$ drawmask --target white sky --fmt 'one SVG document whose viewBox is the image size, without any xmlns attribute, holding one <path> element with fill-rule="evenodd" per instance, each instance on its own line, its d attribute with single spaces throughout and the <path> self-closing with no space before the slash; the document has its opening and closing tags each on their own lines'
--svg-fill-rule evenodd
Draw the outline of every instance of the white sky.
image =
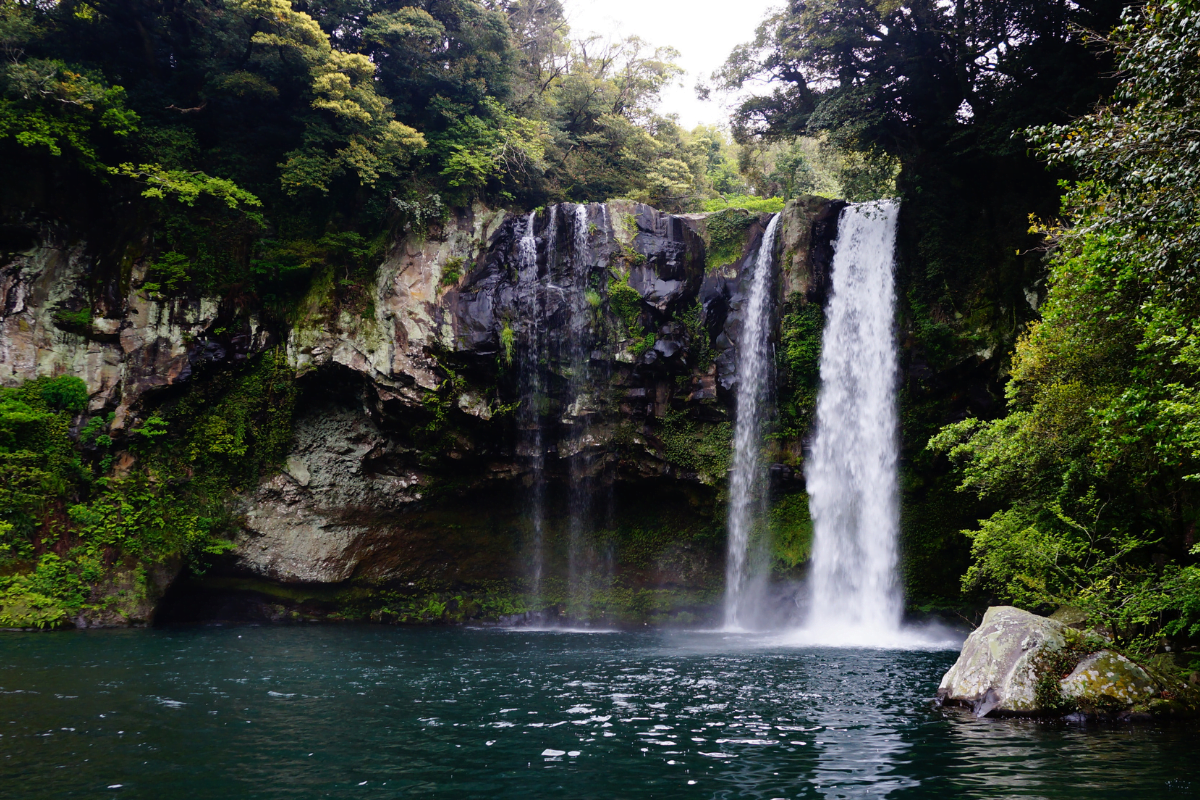
<svg viewBox="0 0 1200 800">
<path fill-rule="evenodd" d="M 678 63 L 687 71 L 680 83 L 663 91 L 662 112 L 678 114 L 682 125 L 689 129 L 700 123 L 726 124 L 729 112 L 721 97 L 714 93 L 713 100 L 706 103 L 697 99 L 693 88 L 699 78 L 705 78 L 722 65 L 734 46 L 751 40 L 757 27 L 771 8 L 782 4 L 780 0 L 721 0 L 562 0 L 573 37 L 582 37 L 592 32 L 612 39 L 634 35 L 656 46 L 671 46 L 682 53 Z"/>
</svg>

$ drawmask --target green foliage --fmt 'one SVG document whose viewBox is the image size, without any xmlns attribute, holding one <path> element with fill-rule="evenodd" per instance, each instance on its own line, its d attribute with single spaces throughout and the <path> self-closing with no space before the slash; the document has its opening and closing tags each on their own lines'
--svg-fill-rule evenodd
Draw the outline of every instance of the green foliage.
<svg viewBox="0 0 1200 800">
<path fill-rule="evenodd" d="M 446 287 L 455 285 L 461 279 L 464 262 L 462 258 L 458 257 L 451 257 L 444 263 L 441 280 L 441 285 Z"/>
<path fill-rule="evenodd" d="M 636 357 L 640 357 L 655 345 L 656 335 L 647 331 L 642 324 L 642 299 L 640 293 L 625 281 L 614 278 L 608 285 L 608 297 L 609 307 L 623 323 L 630 339 L 630 352 Z"/>
<path fill-rule="evenodd" d="M 185 285 L 191 281 L 189 259 L 181 253 L 174 251 L 170 251 L 163 254 L 149 263 L 143 288 L 147 292 L 160 292 L 165 295 L 173 295 Z"/>
<path fill-rule="evenodd" d="M 777 350 L 778 372 L 780 383 L 778 391 L 779 429 L 784 436 L 801 439 L 807 435 L 815 421 L 816 401 L 819 387 L 821 343 L 824 325 L 824 313 L 819 305 L 801 302 L 800 297 L 793 297 L 785 304 L 781 322 L 781 347 Z"/>
<path fill-rule="evenodd" d="M 271 351 L 238 372 L 222 372 L 195 383 L 188 394 L 130 428 L 120 440 L 131 465 L 118 474 L 109 472 L 112 454 L 97 455 L 115 445 L 112 413 L 98 415 L 80 426 L 77 440 L 71 441 L 70 420 L 87 406 L 84 382 L 72 376 L 38 379 L 0 392 L 0 559 L 8 575 L 0 581 L 0 625 L 45 626 L 57 624 L 76 612 L 109 602 L 94 588 L 117 569 L 133 563 L 134 578 L 143 566 L 178 557 L 196 571 L 233 546 L 224 536 L 232 525 L 226 503 L 231 493 L 248 487 L 280 464 L 289 446 L 295 394 L 294 374 L 281 351 Z M 135 581 L 134 592 L 146 592 L 145 580 Z"/>
<path fill-rule="evenodd" d="M 70 66 L 58 59 L 16 59 L 10 61 L 0 73 L 0 139 L 11 137 L 24 148 L 42 148 L 55 158 L 67 152 L 89 171 L 102 171 L 95 139 L 106 133 L 119 137 L 127 137 L 138 129 L 139 116 L 126 107 L 126 93 L 122 87 L 109 85 L 98 75 Z M 29 11 L 14 3 L 6 3 L 0 10 L 0 22 L 11 32 L 13 21 Z M 17 42 L 9 42 L 8 52 Z"/>
<path fill-rule="evenodd" d="M 109 169 L 112 174 L 127 177 L 149 185 L 142 193 L 142 197 L 162 199 L 170 196 L 187 206 L 194 206 L 198 198 L 205 195 L 213 197 L 223 203 L 230 209 L 237 209 L 242 205 L 258 207 L 263 203 L 253 194 L 242 189 L 229 180 L 209 176 L 204 173 L 165 169 L 157 164 L 141 164 L 136 167 L 128 162 Z"/>
<path fill-rule="evenodd" d="M 1120 69 L 1124 78 L 1110 104 L 1068 125 L 1049 125 L 1030 130 L 1030 139 L 1051 163 L 1080 168 L 1089 179 L 1075 186 L 1067 201 L 1075 211 L 1077 234 L 1096 233 L 1111 238 L 1113 247 L 1128 248 L 1133 262 L 1164 280 L 1186 284 L 1194 280 L 1185 264 L 1191 255 L 1200 251 L 1199 209 L 1196 191 L 1200 184 L 1200 134 L 1195 127 L 1200 90 L 1194 79 L 1200 72 L 1200 32 L 1196 25 L 1197 9 L 1190 0 L 1156 0 L 1141 6 L 1130 6 L 1107 43 L 1121 55 Z"/>
<path fill-rule="evenodd" d="M 188 423 L 184 449 L 185 460 L 195 467 L 198 483 L 216 495 L 222 490 L 248 488 L 261 475 L 282 464 L 291 440 L 291 424 L 296 398 L 294 371 L 280 348 L 266 353 L 250 368 L 241 374 L 223 373 L 180 403 L 172 412 L 175 421 Z M 165 425 L 151 416 L 141 430 L 143 436 L 157 438 Z"/>
<path fill-rule="evenodd" d="M 709 271 L 737 262 L 741 257 L 746 247 L 747 231 L 757 220 L 757 215 L 739 207 L 733 207 L 718 212 L 706 219 L 706 229 L 708 240 L 706 259 L 706 266 Z"/>
<path fill-rule="evenodd" d="M 792 570 L 807 562 L 811 555 L 813 536 L 813 526 L 809 510 L 808 495 L 803 493 L 795 493 L 786 495 L 772 503 L 769 512 L 769 524 L 771 532 L 771 561 L 776 570 L 783 571 Z"/>
<path fill-rule="evenodd" d="M 659 434 L 664 446 L 663 456 L 669 462 L 683 469 L 700 474 L 703 482 L 713 485 L 723 481 L 732 465 L 732 426 L 729 422 L 713 423 L 702 423 L 689 419 L 685 413 L 670 410 L 663 421 Z"/>
<path fill-rule="evenodd" d="M 84 476 L 83 467 L 69 437 L 69 427 L 73 416 L 87 404 L 87 394 L 81 380 L 70 376 L 64 376 L 56 379 L 40 378 L 13 388 L 0 388 L 0 520 L 3 524 L 0 542 L 0 562 L 7 556 L 27 557 L 32 555 L 45 514 L 58 495 L 70 492 Z"/>
<path fill-rule="evenodd" d="M 727 209 L 740 209 L 756 213 L 776 213 L 782 210 L 786 200 L 781 197 L 761 197 L 745 195 L 728 195 L 706 200 L 702 204 L 702 210 L 709 213 L 723 211 Z"/>
<path fill-rule="evenodd" d="M 515 341 L 515 332 L 508 320 L 505 320 L 500 331 L 500 340 L 504 355 L 504 362 L 507 366 L 512 364 L 513 352 Z"/>
<path fill-rule="evenodd" d="M 0 578 L 0 626 L 45 628 L 54 627 L 64 622 L 71 610 L 82 607 L 90 594 L 89 580 L 98 579 L 101 570 L 99 561 L 95 559 L 63 561 L 56 553 L 46 553 L 38 561 L 33 571 Z"/>
<path fill-rule="evenodd" d="M 716 356 L 709 332 L 704 325 L 704 308 L 698 297 L 692 305 L 681 310 L 676 315 L 676 320 L 686 329 L 688 340 L 688 350 L 691 357 L 693 367 L 702 372 L 708 372 L 711 368 Z"/>
<path fill-rule="evenodd" d="M 1193 534 L 1200 509 L 1193 476 L 1200 475 L 1200 358 L 1194 323 L 1199 309 L 1192 274 L 1177 267 L 1200 256 L 1200 242 L 1182 231 L 1200 224 L 1197 208 L 1172 194 L 1188 191 L 1188 170 L 1200 163 L 1185 141 L 1158 139 L 1155 131 L 1197 126 L 1195 105 L 1175 101 L 1194 94 L 1200 71 L 1194 9 L 1184 3 L 1165 2 L 1131 12 L 1113 40 L 1122 48 L 1125 71 L 1117 102 L 1067 128 L 1042 128 L 1031 134 L 1054 159 L 1070 158 L 1085 174 L 1066 196 L 1069 227 L 1048 230 L 1055 243 L 1044 315 L 1018 343 L 1007 393 L 1009 412 L 997 421 L 966 420 L 943 429 L 930 443 L 961 465 L 962 488 L 1000 503 L 1003 509 L 971 531 L 974 562 L 965 583 L 1029 607 L 1060 602 L 1084 609 L 1126 646 L 1145 651 L 1162 635 L 1193 636 L 1200 630 Z M 1128 158 L 1118 174 L 1112 165 Z"/>
<path fill-rule="evenodd" d="M 61 376 L 53 379 L 45 379 L 40 388 L 40 395 L 45 404 L 55 410 L 79 413 L 87 409 L 88 395 L 86 385 L 82 380 L 74 376 Z"/>
</svg>

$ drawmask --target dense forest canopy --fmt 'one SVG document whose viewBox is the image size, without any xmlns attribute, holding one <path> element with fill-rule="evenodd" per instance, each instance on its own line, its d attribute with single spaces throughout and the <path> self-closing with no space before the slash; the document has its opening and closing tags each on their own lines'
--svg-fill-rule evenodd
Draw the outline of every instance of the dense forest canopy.
<svg viewBox="0 0 1200 800">
<path fill-rule="evenodd" d="M 5 207 L 53 217 L 85 214 L 63 208 L 62 188 L 80 204 L 90 197 L 121 198 L 161 221 L 160 247 L 190 262 L 190 278 L 209 288 L 248 283 L 268 295 L 306 281 L 314 257 L 354 262 L 379 232 L 401 225 L 424 225 L 454 207 L 475 202 L 530 207 L 553 201 L 630 197 L 668 208 L 698 208 L 707 197 L 742 192 L 728 140 L 716 129 L 685 131 L 655 110 L 661 88 L 679 74 L 671 48 L 652 47 L 633 37 L 618 41 L 572 40 L 557 0 L 481 4 L 475 0 L 408 2 L 365 0 L 319 4 L 273 0 L 154 2 L 5 2 L 0 7 L 0 41 L 5 57 L 0 104 L 0 147 L 7 167 Z"/>
</svg>

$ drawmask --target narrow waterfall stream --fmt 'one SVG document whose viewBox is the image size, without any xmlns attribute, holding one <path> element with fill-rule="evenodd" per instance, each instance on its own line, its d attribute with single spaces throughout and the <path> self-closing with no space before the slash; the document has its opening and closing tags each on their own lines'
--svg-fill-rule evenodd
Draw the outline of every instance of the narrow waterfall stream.
<svg viewBox="0 0 1200 800">
<path fill-rule="evenodd" d="M 518 455 L 527 460 L 530 476 L 526 501 L 532 532 L 529 573 L 530 588 L 535 607 L 541 596 L 545 557 L 545 448 L 543 442 L 541 415 L 541 397 L 544 391 L 540 360 L 543 347 L 541 325 L 540 280 L 537 261 L 537 244 L 535 234 L 535 211 L 527 216 L 524 233 L 518 243 L 518 280 L 523 339 L 519 351 L 519 387 L 521 402 L 518 413 Z"/>
<path fill-rule="evenodd" d="M 590 611 L 593 587 L 591 534 L 593 527 L 593 504 L 594 486 L 590 476 L 587 452 L 594 387 L 590 379 L 589 364 L 593 340 L 590 308 L 585 295 L 592 264 L 588 257 L 589 221 L 589 205 L 581 203 L 574 208 L 569 283 L 565 281 L 569 314 L 567 336 L 568 376 L 570 403 L 565 416 L 570 425 L 569 440 L 570 459 L 568 513 L 568 577 L 569 611 L 574 618 L 586 619 Z M 564 443 L 559 443 L 560 453 L 564 448 Z"/>
<path fill-rule="evenodd" d="M 832 285 L 821 352 L 816 438 L 807 462 L 806 477 L 814 529 L 810 608 L 805 632 L 810 640 L 833 644 L 879 645 L 894 639 L 900 630 L 902 599 L 896 575 L 899 519 L 897 477 L 898 421 L 896 404 L 897 360 L 894 327 L 894 254 L 899 206 L 893 201 L 851 205 L 841 213 L 832 268 Z"/>
<path fill-rule="evenodd" d="M 743 316 L 743 325 L 738 344 L 737 408 L 733 446 L 734 450 L 730 489 L 724 618 L 726 629 L 738 629 L 747 621 L 744 606 L 749 566 L 749 540 L 757 503 L 763 499 L 754 487 L 760 472 L 761 431 L 760 426 L 771 367 L 769 362 L 770 298 L 772 280 L 774 247 L 780 215 L 776 213 L 764 232 L 751 277 L 751 285 Z"/>
</svg>

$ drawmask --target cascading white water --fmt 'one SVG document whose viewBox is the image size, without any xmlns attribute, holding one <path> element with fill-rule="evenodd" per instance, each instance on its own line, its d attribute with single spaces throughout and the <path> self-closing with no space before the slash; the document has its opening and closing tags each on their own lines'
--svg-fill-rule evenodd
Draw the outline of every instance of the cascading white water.
<svg viewBox="0 0 1200 800">
<path fill-rule="evenodd" d="M 539 362 L 542 350 L 540 297 L 535 230 L 535 212 L 531 212 L 527 218 L 524 232 L 518 243 L 517 251 L 520 309 L 524 324 L 524 340 L 520 352 L 520 383 L 521 403 L 519 413 L 519 453 L 529 458 L 530 476 L 528 507 L 533 534 L 530 575 L 532 595 L 535 607 L 541 595 L 544 561 L 545 481 L 544 473 L 545 453 L 542 437 L 540 398 L 542 391 L 541 368 Z"/>
<path fill-rule="evenodd" d="M 898 522 L 897 454 L 898 426 L 896 402 L 897 360 L 894 327 L 894 255 L 899 207 L 894 201 L 850 205 L 841 214 L 832 267 L 832 284 L 821 351 L 816 437 L 805 470 L 814 530 L 810 607 L 806 628 L 809 639 L 830 643 L 879 645 L 894 640 L 900 628 L 902 601 L 896 577 Z"/>
<path fill-rule="evenodd" d="M 589 233 L 588 204 L 580 203 L 575 207 L 573 236 L 574 258 L 578 265 L 575 271 L 577 279 L 581 276 L 586 278 L 587 256 L 587 248 Z"/>
<path fill-rule="evenodd" d="M 733 469 L 731 478 L 726 573 L 725 628 L 738 629 L 744 622 L 744 608 L 749 561 L 749 538 L 754 516 L 755 492 L 754 485 L 758 476 L 761 445 L 760 424 L 770 370 L 768 340 L 770 317 L 769 301 L 773 268 L 773 251 L 780 215 L 775 214 L 764 233 L 754 265 L 749 295 L 743 313 L 743 324 L 738 343 L 738 371 L 736 419 L 734 437 Z"/>
</svg>

